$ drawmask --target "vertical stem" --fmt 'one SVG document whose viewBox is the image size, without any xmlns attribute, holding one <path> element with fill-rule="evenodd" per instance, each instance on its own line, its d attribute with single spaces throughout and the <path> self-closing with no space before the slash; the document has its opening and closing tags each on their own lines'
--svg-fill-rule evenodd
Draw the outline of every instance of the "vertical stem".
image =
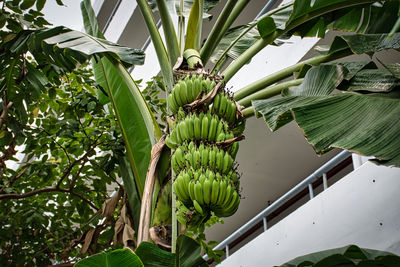
<svg viewBox="0 0 400 267">
<path fill-rule="evenodd" d="M 180 50 L 180 56 L 182 56 L 184 51 L 184 46 L 185 32 L 184 34 L 185 26 L 185 18 L 183 15 L 183 0 L 180 0 L 180 8 L 179 6 L 180 11 L 179 14 L 180 12 L 178 23 L 179 44 Z"/>
<path fill-rule="evenodd" d="M 179 47 L 177 37 L 173 23 L 167 7 L 166 4 L 165 0 L 156 0 L 162 24 L 164 31 L 165 40 L 168 51 L 169 60 L 170 60 L 171 67 L 173 67 L 176 61 L 179 56 Z"/>
</svg>

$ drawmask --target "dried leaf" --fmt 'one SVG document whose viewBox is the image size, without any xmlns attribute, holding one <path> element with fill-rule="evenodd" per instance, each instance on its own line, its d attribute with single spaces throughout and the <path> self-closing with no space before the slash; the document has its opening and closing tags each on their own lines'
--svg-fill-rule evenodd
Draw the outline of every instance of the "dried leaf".
<svg viewBox="0 0 400 267">
<path fill-rule="evenodd" d="M 137 243 L 139 244 L 143 241 L 149 241 L 149 228 L 151 213 L 151 209 L 152 205 L 151 205 L 153 194 L 155 181 L 157 178 L 156 171 L 156 167 L 160 158 L 162 150 L 165 145 L 165 141 L 166 135 L 164 135 L 160 138 L 159 142 L 154 145 L 151 152 L 151 158 L 149 166 L 146 177 L 146 181 L 142 200 L 140 218 L 138 230 L 138 236 Z"/>
<path fill-rule="evenodd" d="M 86 253 L 92 242 L 93 237 L 96 230 L 96 228 L 92 228 L 94 229 L 91 229 L 86 233 L 84 243 L 81 250 L 81 254 L 82 254 Z"/>
<path fill-rule="evenodd" d="M 119 201 L 119 200 L 123 194 L 123 189 L 120 187 L 116 194 L 112 197 L 104 201 L 102 208 L 102 216 L 106 218 L 105 222 L 103 223 L 108 224 L 113 221 L 114 216 L 113 216 L 115 208 Z"/>
</svg>

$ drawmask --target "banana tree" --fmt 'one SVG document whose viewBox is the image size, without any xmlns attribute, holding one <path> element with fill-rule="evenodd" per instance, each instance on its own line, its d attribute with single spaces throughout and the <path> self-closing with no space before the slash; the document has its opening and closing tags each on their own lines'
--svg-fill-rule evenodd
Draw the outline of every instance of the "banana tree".
<svg viewBox="0 0 400 267">
<path fill-rule="evenodd" d="M 203 227 L 235 212 L 239 204 L 239 177 L 234 168 L 234 160 L 245 124 L 245 118 L 258 114 L 263 115 L 271 129 L 277 129 L 294 118 L 319 154 L 336 146 L 376 157 L 376 162 L 399 166 L 399 142 L 396 135 L 400 127 L 396 117 L 398 113 L 398 93 L 399 65 L 383 63 L 384 69 L 372 63 L 326 64 L 349 55 L 366 53 L 370 55 L 382 49 L 399 49 L 398 19 L 399 1 L 347 0 L 325 1 L 293 1 L 272 10 L 245 25 L 232 27 L 233 23 L 249 2 L 245 0 L 228 0 L 204 43 L 201 38 L 203 20 L 216 2 L 203 0 L 187 1 L 136 1 L 143 16 L 156 52 L 167 95 L 166 99 L 169 113 L 167 135 L 163 136 L 155 118 L 135 82 L 125 68 L 141 55 L 140 51 L 123 49 L 108 42 L 99 30 L 90 2 L 86 0 L 81 5 L 87 34 L 70 31 L 64 28 L 57 28 L 41 39 L 46 46 L 59 48 L 62 53 L 54 53 L 55 63 L 73 67 L 69 60 L 85 59 L 91 56 L 96 80 L 99 85 L 98 98 L 114 112 L 120 126 L 125 143 L 127 158 L 121 158 L 124 184 L 138 235 L 137 242 L 150 241 L 150 227 L 157 221 L 172 221 L 171 251 L 175 254 L 178 232 L 177 219 L 183 224 L 187 231 L 196 233 L 201 241 Z M 329 47 L 319 51 L 321 55 L 303 61 L 253 82 L 231 94 L 223 88 L 239 70 L 268 45 L 279 45 L 293 35 L 323 37 L 328 29 L 352 31 L 356 34 L 337 37 Z M 158 198 L 161 185 L 165 183 L 172 176 L 173 184 L 172 197 Z M 164 44 L 153 15 L 155 9 L 159 12 L 165 36 Z M 170 207 L 167 199 L 171 199 L 171 213 L 160 212 L 161 207 Z M 178 29 L 174 27 L 170 12 L 178 17 Z M 24 33 L 15 48 L 26 43 Z M 347 92 L 330 96 L 336 89 Z M 209 255 L 214 254 L 208 247 L 203 246 Z M 209 73 L 205 71 L 206 64 L 213 70 Z M 282 94 L 282 98 L 267 99 Z M 360 120 L 360 115 L 371 114 Z M 294 75 L 295 79 L 284 80 Z"/>
<path fill-rule="evenodd" d="M 378 3 L 374 1 L 294 1 L 281 6 L 245 25 L 231 28 L 232 24 L 249 1 L 227 1 L 208 36 L 202 46 L 202 21 L 212 5 L 211 1 L 193 1 L 189 13 L 187 8 L 190 4 L 185 1 L 150 1 L 138 0 L 138 5 L 144 18 L 157 54 L 161 72 L 167 91 L 167 104 L 173 117 L 170 121 L 170 134 L 166 139 L 167 146 L 174 151 L 171 160 L 174 183 L 172 194 L 172 210 L 176 211 L 176 195 L 178 199 L 178 216 L 188 229 L 202 227 L 211 216 L 229 216 L 237 209 L 236 196 L 218 202 L 218 192 L 226 191 L 226 185 L 214 183 L 225 178 L 214 178 L 213 170 L 226 175 L 233 189 L 229 188 L 230 194 L 237 193 L 237 178 L 234 172 L 229 174 L 215 166 L 212 151 L 223 148 L 233 160 L 243 124 L 243 117 L 261 114 L 271 129 L 275 130 L 294 119 L 303 130 L 306 137 L 318 153 L 323 153 L 334 147 L 339 147 L 374 157 L 377 163 L 400 166 L 399 158 L 400 144 L 396 136 L 400 126 L 395 118 L 398 113 L 398 64 L 383 64 L 384 69 L 371 62 L 352 62 L 331 64 L 327 63 L 352 54 L 372 54 L 382 49 L 399 49 L 398 19 L 399 1 L 386 1 Z M 295 64 L 252 83 L 236 91 L 234 95 L 227 94 L 222 88 L 239 70 L 267 45 L 278 45 L 293 35 L 324 37 L 325 32 L 330 29 L 352 31 L 356 34 L 336 37 L 331 46 L 320 51 L 321 55 Z M 163 43 L 152 13 L 158 9 L 167 42 Z M 216 135 L 220 134 L 211 120 L 225 120 L 228 126 L 221 128 L 232 129 L 231 136 L 228 129 L 220 139 Z M 175 212 L 172 212 L 172 252 L 177 234 Z M 200 168 L 203 159 L 206 170 L 211 169 L 202 180 L 203 171 L 196 175 L 189 167 Z M 139 242 L 148 240 L 147 234 L 148 228 L 139 228 Z M 179 17 L 178 29 L 173 26 L 170 11 Z M 213 67 L 209 74 L 203 69 L 206 64 Z M 330 96 L 337 89 L 345 92 Z M 222 165 L 232 167 L 227 159 Z M 294 75 L 294 79 L 287 81 L 282 80 Z M 267 99 L 280 94 L 282 98 Z M 366 114 L 366 118 L 361 120 L 359 116 Z M 199 128 L 194 125 L 202 121 Z M 186 36 L 185 23 L 187 19 Z"/>
</svg>

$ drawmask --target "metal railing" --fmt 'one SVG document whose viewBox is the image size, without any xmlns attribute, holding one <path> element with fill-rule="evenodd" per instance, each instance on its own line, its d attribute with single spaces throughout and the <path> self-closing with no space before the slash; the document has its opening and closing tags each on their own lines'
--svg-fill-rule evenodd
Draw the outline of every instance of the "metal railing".
<svg viewBox="0 0 400 267">
<path fill-rule="evenodd" d="M 327 180 L 327 172 L 346 159 L 352 154 L 347 151 L 342 151 L 319 168 L 301 182 L 294 187 L 258 214 L 216 246 L 213 250 L 218 250 L 225 249 L 226 253 L 226 257 L 229 257 L 229 245 L 235 241 L 242 236 L 242 235 L 262 221 L 263 223 L 264 231 L 268 230 L 267 225 L 267 216 L 271 214 L 286 203 L 289 200 L 304 190 L 308 188 L 310 200 L 314 197 L 313 186 L 312 184 L 320 177 L 322 176 L 323 190 L 327 189 L 328 185 Z M 204 255 L 203 259 L 207 260 L 209 259 L 207 255 Z"/>
</svg>

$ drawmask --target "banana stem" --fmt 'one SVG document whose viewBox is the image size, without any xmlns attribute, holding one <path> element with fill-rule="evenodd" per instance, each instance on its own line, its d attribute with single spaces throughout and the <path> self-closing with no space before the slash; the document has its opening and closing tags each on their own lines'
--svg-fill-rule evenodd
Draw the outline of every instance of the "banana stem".
<svg viewBox="0 0 400 267">
<path fill-rule="evenodd" d="M 328 55 L 324 55 L 318 56 L 305 60 L 276 72 L 258 80 L 242 88 L 235 92 L 234 97 L 235 100 L 238 101 L 254 93 L 263 88 L 265 88 L 279 81 L 288 77 L 293 74 L 293 72 L 299 71 L 304 65 L 308 64 L 312 65 L 313 64 L 318 64 L 330 61 L 347 56 L 352 54 L 351 49 L 345 49 Z"/>
<path fill-rule="evenodd" d="M 251 101 L 253 100 L 264 99 L 272 97 L 280 94 L 283 89 L 288 88 L 292 86 L 296 86 L 300 84 L 301 84 L 304 79 L 295 79 L 297 80 L 293 80 L 281 83 L 277 85 L 271 86 L 264 89 L 256 92 L 238 101 L 238 104 L 247 108 L 247 107 L 251 106 Z"/>
</svg>

